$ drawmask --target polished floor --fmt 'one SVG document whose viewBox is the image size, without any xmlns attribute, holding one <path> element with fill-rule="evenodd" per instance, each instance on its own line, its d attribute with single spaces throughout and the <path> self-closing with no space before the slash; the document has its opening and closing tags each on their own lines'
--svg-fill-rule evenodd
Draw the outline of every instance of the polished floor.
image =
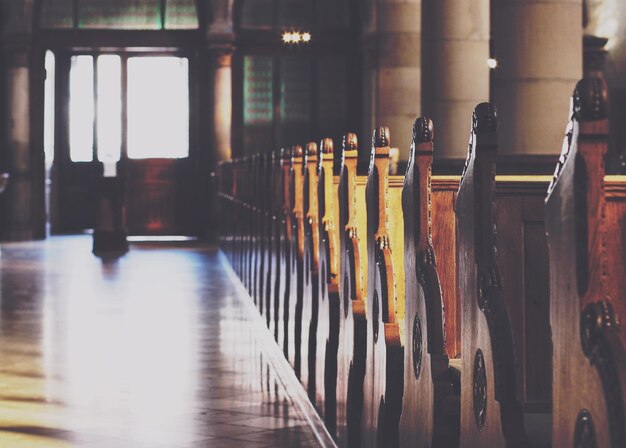
<svg viewBox="0 0 626 448">
<path fill-rule="evenodd" d="M 216 251 L 192 244 L 136 243 L 125 257 L 107 261 L 92 256 L 90 236 L 54 237 L 42 242 L 2 244 L 0 260 L 0 447 L 54 448 L 58 447 L 125 448 L 313 447 L 318 445 L 310 426 L 267 354 L 252 311 Z"/>
</svg>

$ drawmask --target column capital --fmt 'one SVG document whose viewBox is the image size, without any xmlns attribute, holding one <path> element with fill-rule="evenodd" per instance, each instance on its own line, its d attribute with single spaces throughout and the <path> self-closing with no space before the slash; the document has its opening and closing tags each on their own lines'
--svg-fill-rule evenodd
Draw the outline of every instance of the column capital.
<svg viewBox="0 0 626 448">
<path fill-rule="evenodd" d="M 235 48 L 232 43 L 216 43 L 207 45 L 207 51 L 208 51 L 210 63 L 212 67 L 228 67 L 232 66 L 232 56 Z"/>
</svg>

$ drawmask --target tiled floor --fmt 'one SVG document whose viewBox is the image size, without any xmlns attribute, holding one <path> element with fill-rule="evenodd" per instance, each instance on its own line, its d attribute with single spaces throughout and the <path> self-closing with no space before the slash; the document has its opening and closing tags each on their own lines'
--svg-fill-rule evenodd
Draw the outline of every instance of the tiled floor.
<svg viewBox="0 0 626 448">
<path fill-rule="evenodd" d="M 91 255 L 91 240 L 88 236 L 52 238 L 44 242 L 3 244 L 0 260 L 0 447 L 40 448 L 73 447 L 97 448 L 306 447 L 318 446 L 315 437 L 261 347 L 249 309 L 214 251 L 190 245 L 133 245 L 129 254 L 115 261 L 104 261 Z"/>
</svg>

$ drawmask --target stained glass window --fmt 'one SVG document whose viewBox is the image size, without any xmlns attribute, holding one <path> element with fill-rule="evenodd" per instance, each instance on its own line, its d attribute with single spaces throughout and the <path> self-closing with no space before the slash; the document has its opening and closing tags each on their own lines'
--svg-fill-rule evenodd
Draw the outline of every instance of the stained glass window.
<svg viewBox="0 0 626 448">
<path fill-rule="evenodd" d="M 194 29 L 198 28 L 198 18 L 195 0 L 166 0 L 165 19 L 164 25 L 166 29 Z"/>
<path fill-rule="evenodd" d="M 79 1 L 78 16 L 78 28 L 117 29 L 161 29 L 160 6 L 158 0 L 83 0 Z"/>
<path fill-rule="evenodd" d="M 273 62 L 271 57 L 267 56 L 246 56 L 244 59 L 244 96 L 245 100 L 244 119 L 246 124 L 268 123 L 273 119 L 273 109 L 272 105 L 273 97 Z"/>
<path fill-rule="evenodd" d="M 281 58 L 281 67 L 280 71 L 281 85 L 281 102 L 280 106 L 281 114 L 281 121 L 286 122 L 310 121 L 311 92 L 311 61 L 308 57 L 292 55 Z"/>
<path fill-rule="evenodd" d="M 60 29 L 64 28 L 146 30 L 170 29 L 174 30 L 189 29 L 198 29 L 198 21 L 196 0 L 165 0 L 165 6 L 162 12 L 162 0 L 42 0 L 41 15 L 41 26 L 46 29 Z M 77 22 L 74 24 L 74 7 L 77 12 Z M 164 10 L 166 17 L 161 17 Z"/>
<path fill-rule="evenodd" d="M 246 147 L 250 152 L 256 152 L 267 151 L 271 146 L 273 139 L 273 78 L 274 74 L 273 65 L 273 58 L 269 56 L 244 56 L 244 77 L 243 96 L 244 108 L 243 112 L 244 126 L 244 139 Z"/>
<path fill-rule="evenodd" d="M 73 0 L 43 0 L 41 8 L 41 24 L 42 28 L 73 28 Z"/>
<path fill-rule="evenodd" d="M 311 138 L 311 111 L 312 99 L 311 66 L 312 62 L 310 57 L 295 55 L 281 57 L 280 64 L 281 95 L 280 102 L 280 145 L 290 144 L 304 137 Z"/>
</svg>

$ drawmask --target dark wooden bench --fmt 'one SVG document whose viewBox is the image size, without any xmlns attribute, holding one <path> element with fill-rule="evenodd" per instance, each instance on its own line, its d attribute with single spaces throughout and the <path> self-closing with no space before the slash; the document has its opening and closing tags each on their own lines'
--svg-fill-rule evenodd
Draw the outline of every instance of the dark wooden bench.
<svg viewBox="0 0 626 448">
<path fill-rule="evenodd" d="M 362 446 L 398 446 L 398 428 L 401 409 L 403 374 L 403 352 L 404 310 L 403 221 L 401 213 L 401 188 L 389 188 L 389 129 L 380 126 L 374 133 L 366 191 L 367 219 L 368 288 L 367 307 L 367 352 L 364 385 L 364 398 L 361 442 Z"/>
<path fill-rule="evenodd" d="M 319 288 L 318 317 L 316 351 L 316 404 L 319 410 L 323 414 L 326 425 L 330 433 L 334 435 L 336 431 L 336 406 L 337 356 L 339 332 L 339 240 L 338 229 L 339 219 L 338 196 L 338 187 L 339 177 L 335 175 L 334 145 L 332 139 L 326 138 L 320 144 L 318 156 L 319 160 L 318 169 L 318 218 L 320 235 L 319 240 Z"/>
<path fill-rule="evenodd" d="M 545 205 L 550 246 L 550 270 L 551 288 L 550 315 L 553 343 L 553 446 L 583 446 L 626 447 L 626 376 L 625 333 L 617 315 L 625 310 L 626 298 L 624 284 L 625 270 L 624 255 L 626 202 L 623 195 L 625 187 L 617 182 L 606 188 L 603 174 L 608 138 L 608 105 L 606 84 L 600 79 L 585 79 L 578 84 L 573 99 L 573 107 L 560 161 Z"/>
<path fill-rule="evenodd" d="M 358 142 L 356 134 L 348 134 L 343 139 L 342 152 L 342 162 L 339 187 L 339 202 L 340 216 L 339 220 L 340 252 L 340 309 L 339 313 L 340 323 L 338 353 L 337 384 L 337 420 L 336 433 L 339 447 L 360 447 L 361 421 L 363 402 L 363 389 L 367 344 L 366 334 L 367 260 L 366 233 L 367 229 L 365 191 L 365 177 L 357 174 L 358 156 Z"/>
<path fill-rule="evenodd" d="M 316 397 L 316 365 L 317 333 L 319 298 L 319 236 L 318 191 L 318 147 L 316 143 L 309 143 L 306 148 L 303 166 L 303 197 L 304 229 L 304 269 L 302 327 L 301 358 L 302 357 L 300 378 L 312 402 L 315 403 Z"/>
<path fill-rule="evenodd" d="M 305 234 L 304 229 L 303 172 L 304 152 L 302 146 L 297 145 L 292 148 L 292 154 L 290 170 L 290 197 L 291 223 L 292 227 L 290 248 L 291 254 L 291 283 L 289 303 L 287 318 L 288 360 L 293 367 L 297 377 L 301 380 L 301 371 L 302 357 L 301 353 L 302 335 L 302 313 L 304 289 L 304 246 Z"/>
<path fill-rule="evenodd" d="M 405 292 L 405 336 L 406 344 L 404 364 L 404 387 L 402 413 L 400 425 L 400 446 L 405 447 L 427 446 L 432 448 L 458 446 L 459 438 L 459 410 L 460 388 L 458 372 L 451 368 L 446 350 L 444 303 L 432 237 L 433 222 L 437 219 L 437 224 L 443 226 L 453 217 L 445 207 L 437 207 L 434 218 L 431 195 L 433 152 L 433 124 L 428 118 L 419 118 L 414 125 L 413 138 L 403 190 Z M 454 259 L 443 259 L 443 268 L 448 263 L 454 266 Z M 454 239 L 454 232 L 450 232 L 447 239 Z M 452 298 L 456 295 L 453 289 L 448 291 Z"/>
<path fill-rule="evenodd" d="M 626 223 L 626 177 L 603 175 L 603 157 L 607 145 L 606 92 L 601 82 L 587 80 L 578 87 L 564 151 L 544 212 L 544 201 L 550 178 L 534 176 L 496 176 L 497 120 L 494 107 L 484 103 L 475 110 L 468 158 L 462 179 L 432 175 L 432 124 L 426 119 L 417 120 L 407 176 L 388 176 L 389 133 L 384 127 L 376 130 L 368 176 L 357 174 L 358 145 L 354 134 L 345 136 L 340 174 L 333 171 L 332 141 L 284 150 L 279 156 L 260 155 L 219 165 L 219 187 L 224 229 L 220 242 L 235 271 L 240 275 L 339 446 L 444 446 L 500 447 L 581 446 L 624 446 L 625 335 L 618 317 L 626 315 Z M 550 232 L 550 257 L 545 233 L 546 221 Z"/>
</svg>

